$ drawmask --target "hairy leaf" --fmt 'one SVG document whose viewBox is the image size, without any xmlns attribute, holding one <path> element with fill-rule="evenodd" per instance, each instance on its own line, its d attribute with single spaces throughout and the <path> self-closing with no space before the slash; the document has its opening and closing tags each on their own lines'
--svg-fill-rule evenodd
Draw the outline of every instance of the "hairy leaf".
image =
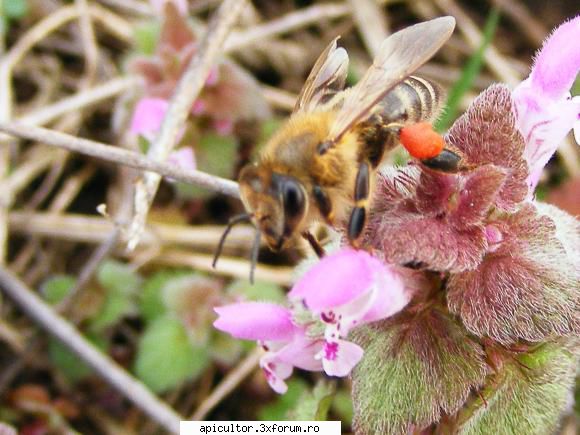
<svg viewBox="0 0 580 435">
<path fill-rule="evenodd" d="M 386 261 L 397 264 L 418 263 L 432 270 L 457 272 L 476 268 L 481 261 L 487 249 L 487 241 L 484 231 L 484 221 L 507 177 L 503 169 L 492 165 L 486 165 L 465 175 L 457 176 L 442 174 L 428 170 L 422 170 L 418 176 L 413 176 L 404 171 L 388 174 L 379 181 L 373 209 L 369 224 L 369 243 L 384 254 Z"/>
<path fill-rule="evenodd" d="M 491 434 L 514 435 L 542 435 L 554 433 L 558 426 L 561 414 L 569 405 L 571 392 L 574 382 L 577 360 L 567 346 L 554 343 L 547 343 L 539 346 L 532 352 L 515 357 L 505 363 L 499 372 L 488 379 L 480 397 L 474 400 L 457 415 L 458 427 L 456 433 L 463 435 L 486 435 Z"/>
<path fill-rule="evenodd" d="M 478 167 L 483 165 L 492 164 L 504 169 L 508 176 L 496 200 L 496 206 L 506 210 L 515 210 L 517 204 L 525 199 L 528 192 L 526 181 L 528 173 L 528 168 L 523 154 L 525 145 L 524 140 L 516 127 L 511 92 L 505 85 L 492 85 L 477 97 L 466 113 L 456 121 L 446 136 L 446 141 L 462 153 L 466 164 Z"/>
<path fill-rule="evenodd" d="M 295 408 L 290 413 L 291 420 L 302 421 L 323 421 L 327 419 L 327 415 L 334 397 L 335 385 L 332 383 L 321 381 L 310 391 L 304 392 L 301 396 Z"/>
<path fill-rule="evenodd" d="M 478 269 L 451 275 L 448 284 L 448 302 L 451 311 L 460 316 L 468 330 L 479 336 L 487 336 L 506 344 L 522 339 L 535 342 L 551 337 L 574 334 L 580 332 L 580 271 L 556 236 L 556 228 L 552 220 L 546 216 L 539 216 L 533 204 L 528 204 L 515 214 L 502 217 L 493 223 L 505 239 L 495 251 L 488 253 Z"/>
<path fill-rule="evenodd" d="M 439 420 L 443 413 L 450 414 L 457 412 L 466 400 L 471 389 L 482 385 L 487 371 L 482 348 L 470 338 L 464 329 L 439 309 L 432 307 L 416 314 L 403 313 L 389 320 L 356 329 L 352 334 L 353 340 L 365 349 L 365 356 L 353 373 L 354 428 L 357 434 L 406 434 L 411 430 L 424 428 Z"/>
</svg>

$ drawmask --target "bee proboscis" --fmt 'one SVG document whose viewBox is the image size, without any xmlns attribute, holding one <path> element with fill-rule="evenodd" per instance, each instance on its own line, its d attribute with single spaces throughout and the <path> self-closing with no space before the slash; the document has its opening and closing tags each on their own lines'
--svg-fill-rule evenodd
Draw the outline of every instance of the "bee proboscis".
<svg viewBox="0 0 580 435">
<path fill-rule="evenodd" d="M 454 17 L 442 17 L 406 28 L 392 35 L 383 42 L 372 65 L 355 86 L 344 90 L 348 67 L 348 56 L 344 48 L 337 47 L 337 39 L 333 40 L 317 60 L 298 97 L 293 113 L 285 124 L 276 132 L 263 149 L 258 161 L 243 168 L 239 175 L 240 194 L 247 213 L 232 218 L 221 239 L 214 261 L 214 266 L 229 231 L 235 223 L 250 220 L 256 227 L 256 236 L 252 254 L 251 280 L 257 259 L 261 236 L 273 251 L 283 249 L 298 236 L 303 236 L 320 256 L 324 252 L 309 230 L 313 222 L 323 222 L 331 226 L 347 221 L 346 232 L 351 243 L 356 244 L 364 228 L 374 175 L 387 150 L 397 145 L 405 126 L 433 120 L 442 106 L 443 94 L 439 86 L 432 81 L 410 75 L 432 57 L 452 34 L 455 24 Z M 423 159 L 425 164 L 444 171 L 455 170 L 459 157 L 448 149 Z"/>
</svg>

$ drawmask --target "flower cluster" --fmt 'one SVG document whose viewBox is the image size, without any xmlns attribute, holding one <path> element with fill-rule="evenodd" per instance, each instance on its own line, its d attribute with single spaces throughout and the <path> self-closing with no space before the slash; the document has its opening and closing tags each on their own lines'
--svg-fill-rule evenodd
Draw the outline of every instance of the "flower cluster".
<svg viewBox="0 0 580 435">
<path fill-rule="evenodd" d="M 310 269 L 289 293 L 290 308 L 270 303 L 254 302 L 244 302 L 215 308 L 219 316 L 213 326 L 238 338 L 258 341 L 265 351 L 260 363 L 268 381 L 275 391 L 281 393 L 286 391 L 284 380 L 291 375 L 293 367 L 311 371 L 323 371 L 330 376 L 346 376 L 361 359 L 363 351 L 359 346 L 344 339 L 353 327 L 386 318 L 401 310 L 408 302 L 412 292 L 405 285 L 404 275 L 398 268 L 387 266 L 366 252 L 347 248 L 323 258 L 316 266 Z M 406 278 L 410 284 L 413 278 Z"/>
<path fill-rule="evenodd" d="M 451 433 L 498 433 L 514 424 L 525 433 L 553 432 L 573 382 L 578 353 L 570 343 L 580 335 L 580 226 L 574 218 L 556 208 L 533 200 L 533 196 L 541 171 L 569 131 L 580 127 L 580 100 L 568 92 L 580 68 L 580 51 L 574 41 L 580 40 L 580 16 L 559 27 L 545 43 L 528 78 L 512 91 L 499 83 L 485 90 L 444 136 L 447 146 L 461 154 L 463 171 L 454 174 L 435 171 L 414 162 L 403 168 L 388 168 L 379 176 L 363 244 L 373 253 L 346 248 L 325 257 L 305 273 L 288 294 L 289 308 L 261 303 L 243 303 L 215 309 L 219 316 L 214 326 L 239 338 L 257 340 L 266 351 L 260 363 L 273 389 L 282 393 L 293 367 L 323 371 L 336 377 L 352 373 L 356 433 L 417 433 L 438 422 L 444 414 Z M 488 406 L 484 393 L 495 398 Z M 475 389 L 482 399 L 469 396 Z M 522 377 L 521 367 L 529 368 Z"/>
<path fill-rule="evenodd" d="M 180 78 L 198 48 L 198 42 L 195 34 L 187 20 L 187 3 L 182 0 L 152 0 L 152 7 L 162 15 L 162 25 L 154 54 L 150 56 L 140 56 L 133 59 L 130 64 L 130 69 L 143 77 L 145 94 L 136 104 L 131 123 L 130 129 L 133 134 L 140 136 L 151 142 L 158 132 L 168 107 L 170 98 L 173 94 Z M 191 107 L 191 116 L 221 135 L 230 135 L 237 121 L 269 118 L 270 110 L 254 78 L 242 68 L 230 60 L 223 58 L 211 70 L 206 80 L 204 89 Z M 189 168 L 195 168 L 195 160 L 180 160 L 181 164 Z"/>
</svg>

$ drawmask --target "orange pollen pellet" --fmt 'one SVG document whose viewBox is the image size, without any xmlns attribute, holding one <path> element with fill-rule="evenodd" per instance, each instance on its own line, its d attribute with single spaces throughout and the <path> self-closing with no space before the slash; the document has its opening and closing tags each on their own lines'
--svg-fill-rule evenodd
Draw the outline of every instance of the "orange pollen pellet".
<svg viewBox="0 0 580 435">
<path fill-rule="evenodd" d="M 432 125 L 426 122 L 422 122 L 403 127 L 400 131 L 400 135 L 399 139 L 402 144 L 412 156 L 418 159 L 426 159 L 438 156 L 444 148 L 445 144 L 444 140 L 441 135 L 434 131 Z"/>
</svg>

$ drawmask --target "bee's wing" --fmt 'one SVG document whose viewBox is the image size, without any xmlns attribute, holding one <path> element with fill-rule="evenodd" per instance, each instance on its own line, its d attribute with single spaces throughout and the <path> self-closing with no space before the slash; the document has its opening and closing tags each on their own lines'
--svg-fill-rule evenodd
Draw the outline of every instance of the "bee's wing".
<svg viewBox="0 0 580 435">
<path fill-rule="evenodd" d="M 416 24 L 393 34 L 382 43 L 378 55 L 369 69 L 356 86 L 349 91 L 345 97 L 344 102 L 330 130 L 329 140 L 335 142 L 350 128 L 370 115 L 371 110 L 383 97 L 390 90 L 433 56 L 451 35 L 455 26 L 455 19 L 451 17 L 440 17 L 427 22 Z"/>
<path fill-rule="evenodd" d="M 347 53 L 343 48 L 337 48 L 338 37 L 332 41 L 318 58 L 305 83 L 299 95 L 293 111 L 298 112 L 302 111 L 306 112 L 311 110 L 328 99 L 337 92 L 342 90 L 345 84 L 349 61 Z"/>
</svg>

